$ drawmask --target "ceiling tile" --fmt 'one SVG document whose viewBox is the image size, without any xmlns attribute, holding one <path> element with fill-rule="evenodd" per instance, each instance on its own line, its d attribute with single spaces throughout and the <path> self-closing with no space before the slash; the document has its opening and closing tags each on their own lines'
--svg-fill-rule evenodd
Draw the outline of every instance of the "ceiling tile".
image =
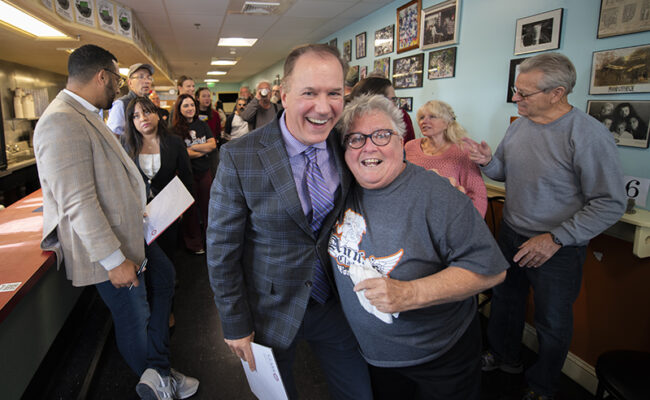
<svg viewBox="0 0 650 400">
<path fill-rule="evenodd" d="M 293 17 L 314 17 L 331 18 L 339 15 L 349 8 L 350 8 L 353 3 L 339 0 L 333 1 L 302 0 L 295 3 L 285 14 L 286 16 Z"/>
</svg>

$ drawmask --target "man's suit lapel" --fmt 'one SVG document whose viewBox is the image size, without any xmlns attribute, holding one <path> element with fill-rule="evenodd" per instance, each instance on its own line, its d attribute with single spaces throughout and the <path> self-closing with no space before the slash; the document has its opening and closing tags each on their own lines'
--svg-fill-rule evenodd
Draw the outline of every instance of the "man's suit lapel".
<svg viewBox="0 0 650 400">
<path fill-rule="evenodd" d="M 308 235 L 312 236 L 313 234 L 302 208 L 295 183 L 290 163 L 278 123 L 276 118 L 275 123 L 267 125 L 264 129 L 264 135 L 259 142 L 265 146 L 259 150 L 258 154 L 263 165 L 264 171 L 269 178 L 276 192 L 279 196 L 288 213 L 291 217 Z"/>
</svg>

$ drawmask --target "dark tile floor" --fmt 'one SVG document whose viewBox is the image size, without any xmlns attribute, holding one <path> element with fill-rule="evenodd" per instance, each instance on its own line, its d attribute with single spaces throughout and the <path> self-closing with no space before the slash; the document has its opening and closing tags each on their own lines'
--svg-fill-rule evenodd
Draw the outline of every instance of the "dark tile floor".
<svg viewBox="0 0 650 400">
<path fill-rule="evenodd" d="M 175 299 L 176 328 L 171 340 L 172 365 L 175 369 L 200 379 L 200 389 L 193 399 L 254 400 L 255 396 L 250 391 L 240 362 L 228 349 L 221 334 L 220 324 L 207 277 L 205 257 L 179 252 L 177 263 L 177 276 L 179 283 Z M 111 329 L 103 354 L 99 357 L 94 378 L 89 384 L 86 397 L 82 393 L 85 373 L 91 367 L 94 349 L 99 342 L 109 316 L 107 310 L 92 288 L 84 294 L 82 310 L 77 312 L 76 322 L 69 324 L 59 340 L 62 344 L 56 352 L 47 356 L 49 360 L 33 381 L 23 398 L 54 399 L 138 399 L 134 389 L 138 379 L 130 370 L 117 351 L 114 337 Z M 317 400 L 329 398 L 322 373 L 308 346 L 303 344 L 298 349 L 295 370 L 297 387 L 302 399 Z M 483 381 L 482 400 L 510 400 L 520 399 L 524 384 L 522 375 L 511 375 L 497 371 L 484 374 Z M 590 400 L 594 397 L 568 378 L 563 377 L 561 391 L 558 395 L 558 400 Z M 525 363 L 530 364 L 534 358 L 534 353 L 527 351 Z"/>
</svg>

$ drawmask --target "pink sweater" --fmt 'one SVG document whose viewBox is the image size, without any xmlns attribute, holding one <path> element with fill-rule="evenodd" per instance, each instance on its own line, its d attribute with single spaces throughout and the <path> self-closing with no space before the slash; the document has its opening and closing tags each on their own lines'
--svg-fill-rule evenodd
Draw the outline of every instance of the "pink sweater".
<svg viewBox="0 0 650 400">
<path fill-rule="evenodd" d="M 487 195 L 485 185 L 479 169 L 469 158 L 466 152 L 461 149 L 458 145 L 453 144 L 442 154 L 434 156 L 426 155 L 421 148 L 422 137 L 405 143 L 406 158 L 409 162 L 427 169 L 436 169 L 440 175 L 455 178 L 458 183 L 465 188 L 467 194 L 480 214 L 484 217 L 486 213 L 487 205 Z"/>
</svg>

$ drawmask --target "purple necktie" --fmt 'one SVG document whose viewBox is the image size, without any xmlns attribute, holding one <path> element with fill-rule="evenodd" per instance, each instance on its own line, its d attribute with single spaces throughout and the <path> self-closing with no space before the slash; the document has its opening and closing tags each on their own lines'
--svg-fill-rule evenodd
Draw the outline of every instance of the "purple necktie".
<svg viewBox="0 0 650 400">
<path fill-rule="evenodd" d="M 332 209 L 334 205 L 320 169 L 317 163 L 316 156 L 317 149 L 311 146 L 304 151 L 307 161 L 305 173 L 307 186 L 312 206 L 312 219 L 309 225 L 317 238 L 322 222 Z M 321 304 L 325 303 L 329 297 L 331 291 L 326 273 L 319 259 L 317 257 L 315 268 L 311 296 Z"/>
</svg>

